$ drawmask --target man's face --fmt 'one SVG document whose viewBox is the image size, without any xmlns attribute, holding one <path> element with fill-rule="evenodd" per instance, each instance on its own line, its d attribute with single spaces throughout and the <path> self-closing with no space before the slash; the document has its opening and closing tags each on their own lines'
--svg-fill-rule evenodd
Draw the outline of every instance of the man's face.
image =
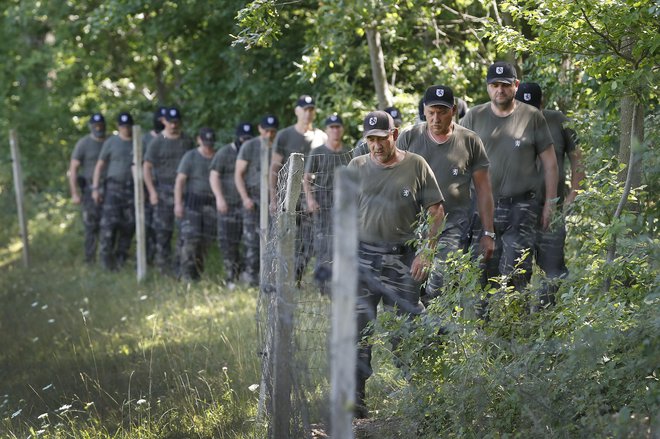
<svg viewBox="0 0 660 439">
<path fill-rule="evenodd" d="M 259 126 L 260 135 L 262 138 L 271 142 L 273 141 L 278 131 L 274 128 L 263 128 Z"/>
<path fill-rule="evenodd" d="M 328 141 L 330 142 L 337 141 L 341 141 L 342 138 L 344 133 L 344 128 L 342 125 L 336 124 L 332 124 L 334 125 L 328 125 L 325 130 L 328 137 Z"/>
<path fill-rule="evenodd" d="M 168 135 L 179 135 L 181 132 L 182 124 L 180 119 L 167 120 L 165 117 L 163 120 L 164 127 L 165 125 L 165 130 Z"/>
<path fill-rule="evenodd" d="M 516 80 L 513 84 L 509 84 L 502 82 L 494 82 L 488 84 L 487 89 L 490 99 L 492 103 L 499 107 L 507 107 L 513 102 L 518 87 L 519 81 Z"/>
<path fill-rule="evenodd" d="M 382 164 L 389 164 L 393 158 L 396 152 L 394 132 L 396 130 L 392 129 L 388 135 L 384 137 L 371 135 L 366 137 L 368 147 L 373 158 Z"/>
<path fill-rule="evenodd" d="M 432 106 L 424 106 L 424 114 L 429 127 L 431 131 L 434 135 L 444 135 L 448 133 L 455 114 L 456 106 L 450 108 L 443 105 L 436 105 Z"/>
<path fill-rule="evenodd" d="M 132 138 L 132 125 L 118 125 L 118 130 L 120 137 L 125 138 Z"/>
<path fill-rule="evenodd" d="M 306 124 L 310 124 L 314 121 L 316 114 L 316 108 L 312 106 L 304 108 L 296 106 L 295 113 L 297 117 L 298 122 L 301 122 Z"/>
<path fill-rule="evenodd" d="M 105 130 L 106 130 L 104 122 L 96 122 L 90 124 L 90 131 L 93 136 L 97 138 L 101 138 L 105 137 Z"/>
</svg>

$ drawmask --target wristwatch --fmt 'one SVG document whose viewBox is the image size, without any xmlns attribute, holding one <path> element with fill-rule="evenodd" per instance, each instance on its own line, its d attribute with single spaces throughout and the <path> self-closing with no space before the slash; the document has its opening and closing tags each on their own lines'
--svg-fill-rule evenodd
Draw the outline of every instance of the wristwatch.
<svg viewBox="0 0 660 439">
<path fill-rule="evenodd" d="M 493 239 L 494 240 L 496 239 L 496 235 L 495 232 L 485 231 L 484 229 L 483 234 L 485 236 L 487 236 Z"/>
</svg>

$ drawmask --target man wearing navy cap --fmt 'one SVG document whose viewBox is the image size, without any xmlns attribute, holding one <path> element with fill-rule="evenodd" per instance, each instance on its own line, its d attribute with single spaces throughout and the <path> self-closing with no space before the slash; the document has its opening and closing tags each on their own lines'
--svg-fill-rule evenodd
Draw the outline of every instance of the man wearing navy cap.
<svg viewBox="0 0 660 439">
<path fill-rule="evenodd" d="M 359 286 L 357 302 L 357 330 L 361 338 L 358 349 L 355 417 L 366 417 L 365 394 L 366 381 L 372 373 L 371 362 L 371 345 L 367 342 L 369 334 L 365 330 L 370 322 L 375 321 L 378 305 L 381 300 L 386 308 L 395 308 L 398 313 L 413 316 L 421 314 L 425 309 L 420 300 L 420 288 L 428 273 L 430 262 L 423 253 L 417 254 L 415 247 L 409 243 L 416 240 L 415 226 L 421 210 L 428 212 L 430 218 L 429 231 L 430 246 L 433 247 L 444 218 L 443 197 L 432 171 L 427 162 L 419 155 L 396 148 L 398 131 L 391 116 L 382 110 L 368 113 L 364 120 L 364 134 L 371 153 L 354 158 L 347 167 L 356 170 L 359 177 L 358 200 L 358 234 Z"/>
<path fill-rule="evenodd" d="M 463 248 L 467 238 L 471 221 L 473 201 L 476 201 L 476 205 L 485 228 L 489 233 L 482 236 L 479 243 L 481 253 L 486 260 L 491 257 L 494 249 L 493 228 L 493 201 L 488 169 L 489 163 L 483 143 L 477 134 L 459 125 L 454 122 L 457 108 L 452 88 L 441 85 L 435 85 L 427 88 L 424 97 L 424 109 L 425 121 L 418 124 L 403 132 L 397 140 L 397 147 L 419 154 L 426 159 L 434 173 L 445 200 L 443 205 L 446 215 L 445 226 L 438 241 L 433 269 L 423 299 L 426 305 L 433 298 L 440 294 L 443 283 L 444 263 L 450 253 L 458 251 Z M 476 189 L 476 200 L 472 200 L 471 185 Z"/>
<path fill-rule="evenodd" d="M 305 162 L 305 170 L 303 184 L 306 199 L 307 211 L 312 214 L 313 224 L 313 245 L 316 258 L 316 265 L 314 271 L 314 279 L 319 285 L 322 294 L 329 294 L 328 282 L 330 281 L 333 252 L 332 245 L 332 216 L 334 177 L 335 169 L 340 166 L 346 166 L 350 161 L 352 157 L 350 149 L 344 146 L 342 139 L 344 132 L 343 122 L 340 116 L 332 113 L 325 121 L 326 132 L 328 139 L 326 143 L 320 147 L 311 151 Z"/>
<path fill-rule="evenodd" d="M 273 214 L 277 209 L 278 174 L 292 153 L 301 153 L 306 157 L 312 150 L 324 144 L 327 140 L 326 133 L 312 126 L 316 116 L 316 108 L 314 99 L 308 95 L 301 95 L 296 102 L 295 111 L 297 123 L 278 132 L 273 145 L 270 180 L 270 209 Z M 301 197 L 297 211 L 296 267 L 296 282 L 300 283 L 311 254 L 311 219 L 306 212 L 304 197 Z"/>
<path fill-rule="evenodd" d="M 218 241 L 223 259 L 225 280 L 229 284 L 234 283 L 240 275 L 243 263 L 240 253 L 240 246 L 242 235 L 241 197 L 236 188 L 235 179 L 236 160 L 243 143 L 253 137 L 253 128 L 250 122 L 240 122 L 236 128 L 235 141 L 225 145 L 217 151 L 211 163 L 210 182 L 215 198 L 215 203 L 217 211 L 217 219 Z"/>
<path fill-rule="evenodd" d="M 546 122 L 541 112 L 531 106 L 522 104 L 514 99 L 519 83 L 514 66 L 507 62 L 497 61 L 488 68 L 487 86 L 490 102 L 476 106 L 469 111 L 461 123 L 465 127 L 476 132 L 484 143 L 490 162 L 490 172 L 495 209 L 494 218 L 494 230 L 488 230 L 488 225 L 476 225 L 473 236 L 494 232 L 495 246 L 493 257 L 485 262 L 483 284 L 487 283 L 489 279 L 502 275 L 509 277 L 509 283 L 520 292 L 528 284 L 532 273 L 531 257 L 523 258 L 524 252 L 534 247 L 537 223 L 540 212 L 542 228 L 547 229 L 556 203 L 557 165 L 552 139 Z M 542 212 L 536 194 L 536 188 L 540 173 L 543 175 L 547 190 L 545 203 Z M 537 168 L 537 158 L 542 164 L 542 171 Z"/>
<path fill-rule="evenodd" d="M 171 241 L 175 225 L 174 204 L 174 185 L 180 160 L 187 151 L 194 148 L 193 140 L 182 132 L 182 117 L 178 108 L 173 107 L 168 109 L 163 119 L 164 129 L 149 145 L 146 151 L 143 164 L 144 179 L 149 195 L 149 201 L 154 209 L 153 218 L 153 224 L 156 234 L 156 246 L 154 258 L 155 265 L 164 273 L 169 272 L 171 268 Z"/>
<path fill-rule="evenodd" d="M 101 214 L 100 206 L 93 201 L 91 189 L 94 169 L 106 135 L 105 119 L 101 113 L 94 113 L 90 118 L 88 125 L 90 133 L 77 141 L 72 153 L 68 173 L 68 179 L 72 202 L 81 205 L 82 216 L 84 228 L 84 251 L 86 264 L 95 262 Z M 81 175 L 77 175 L 80 170 Z"/>
<path fill-rule="evenodd" d="M 243 235 L 245 274 L 248 284 L 255 286 L 259 284 L 260 260 L 260 233 L 261 179 L 262 169 L 261 156 L 263 150 L 267 150 L 268 160 L 265 166 L 269 169 L 272 144 L 276 136 L 279 122 L 275 115 L 265 115 L 258 125 L 259 136 L 249 140 L 242 145 L 237 156 L 234 177 L 236 187 L 242 202 Z"/>
<path fill-rule="evenodd" d="M 132 136 L 133 118 L 128 112 L 121 112 L 117 118 L 118 130 L 118 135 L 110 136 L 104 143 L 94 170 L 92 193 L 92 197 L 97 204 L 102 204 L 102 212 L 100 226 L 100 257 L 102 266 L 106 269 L 112 271 L 119 270 L 126 262 L 135 229 L 135 217 L 132 168 L 133 162 L 133 143 Z"/>
<path fill-rule="evenodd" d="M 369 149 L 366 141 L 363 136 L 357 143 L 352 152 L 352 156 L 355 157 L 369 153 Z M 384 109 L 384 111 L 392 116 L 396 128 L 400 128 L 403 123 L 401 112 L 395 107 L 391 106 Z"/>
</svg>

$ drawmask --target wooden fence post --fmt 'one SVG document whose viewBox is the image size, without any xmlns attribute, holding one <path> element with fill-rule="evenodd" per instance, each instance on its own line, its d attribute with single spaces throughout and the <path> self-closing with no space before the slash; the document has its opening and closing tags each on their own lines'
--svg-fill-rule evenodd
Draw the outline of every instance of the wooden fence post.
<svg viewBox="0 0 660 439">
<path fill-rule="evenodd" d="M 137 278 L 138 282 L 143 280 L 147 273 L 146 250 L 145 218 L 144 207 L 144 190 L 142 162 L 143 156 L 142 133 L 140 125 L 133 125 L 133 155 L 134 171 L 133 175 L 134 179 L 134 192 L 136 239 Z"/>
<path fill-rule="evenodd" d="M 26 269 L 29 267 L 29 238 L 27 224 L 24 209 L 24 193 L 22 171 L 20 160 L 20 155 L 16 130 L 12 129 L 10 131 L 10 145 L 12 160 L 14 182 L 16 197 L 17 208 L 21 239 L 23 243 L 22 254 L 23 263 Z"/>
</svg>

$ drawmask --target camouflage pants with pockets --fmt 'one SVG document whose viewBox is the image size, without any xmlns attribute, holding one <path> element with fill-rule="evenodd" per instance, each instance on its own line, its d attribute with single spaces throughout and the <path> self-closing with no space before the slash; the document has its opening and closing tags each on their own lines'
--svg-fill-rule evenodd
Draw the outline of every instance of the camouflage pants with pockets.
<svg viewBox="0 0 660 439">
<path fill-rule="evenodd" d="M 127 260 L 129 251 L 135 231 L 135 215 L 133 185 L 132 181 L 128 182 L 120 182 L 109 180 L 105 182 L 100 230 L 100 257 L 103 267 L 109 270 L 116 270 L 121 268 Z"/>
</svg>

